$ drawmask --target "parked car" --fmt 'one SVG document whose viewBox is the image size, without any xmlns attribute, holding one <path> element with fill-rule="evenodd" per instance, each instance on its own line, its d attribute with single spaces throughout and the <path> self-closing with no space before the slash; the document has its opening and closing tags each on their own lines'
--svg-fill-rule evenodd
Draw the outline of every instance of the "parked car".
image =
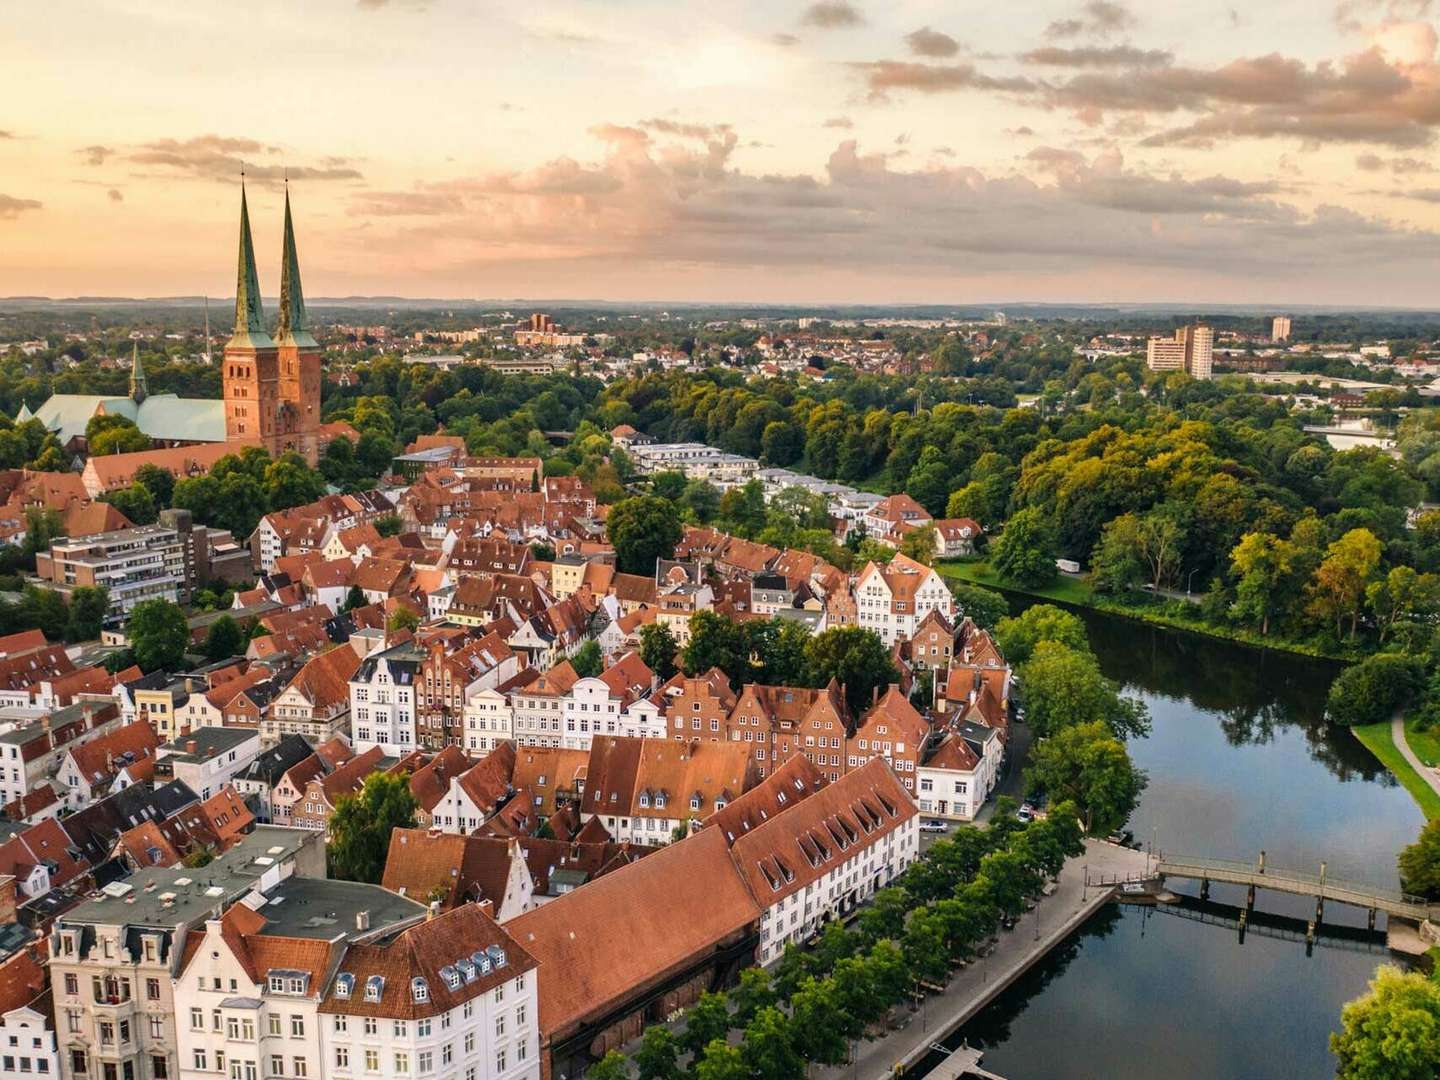
<svg viewBox="0 0 1440 1080">
<path fill-rule="evenodd" d="M 920 831 L 927 833 L 946 833 L 947 827 L 943 821 L 935 820 L 923 820 L 920 825 Z"/>
<path fill-rule="evenodd" d="M 1032 808 L 1026 805 L 1019 808 L 1017 815 L 1018 820 L 1022 822 L 1030 822 L 1034 816 L 1034 812 Z"/>
</svg>

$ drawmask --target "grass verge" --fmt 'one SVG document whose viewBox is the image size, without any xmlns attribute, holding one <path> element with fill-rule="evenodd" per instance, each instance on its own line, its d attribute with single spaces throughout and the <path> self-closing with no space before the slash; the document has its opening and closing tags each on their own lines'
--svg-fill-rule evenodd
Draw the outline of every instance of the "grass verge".
<svg viewBox="0 0 1440 1080">
<path fill-rule="evenodd" d="M 1416 726 L 1414 717 L 1408 717 L 1405 721 L 1406 740 L 1411 749 L 1419 759 L 1427 765 L 1434 766 L 1440 762 L 1440 732 L 1433 729 L 1419 730 Z"/>
<path fill-rule="evenodd" d="M 982 586 L 1086 608 L 1104 613 L 1274 651 L 1342 661 L 1353 660 L 1355 656 L 1326 650 L 1313 645 L 1265 636 L 1242 628 L 1216 626 L 1198 617 L 1177 612 L 1177 602 L 1140 605 L 1124 602 L 1096 592 L 1085 579 L 1061 575 L 1047 585 L 1034 588 L 1019 588 L 999 578 L 984 561 L 972 560 L 937 561 L 936 568 L 942 575 Z"/>
<path fill-rule="evenodd" d="M 1440 797 L 1412 767 L 1395 744 L 1391 734 L 1391 724 L 1386 721 L 1373 724 L 1355 726 L 1352 730 L 1356 736 L 1399 781 L 1416 801 L 1428 819 L 1440 818 Z"/>
</svg>

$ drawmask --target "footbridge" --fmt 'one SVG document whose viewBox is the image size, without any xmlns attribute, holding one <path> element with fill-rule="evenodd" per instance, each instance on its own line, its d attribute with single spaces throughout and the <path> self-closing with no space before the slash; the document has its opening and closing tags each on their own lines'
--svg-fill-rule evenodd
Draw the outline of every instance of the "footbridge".
<svg viewBox="0 0 1440 1080">
<path fill-rule="evenodd" d="M 1368 909 L 1373 927 L 1375 913 L 1380 910 L 1391 916 L 1423 922 L 1433 917 L 1440 918 L 1440 906 L 1398 890 L 1382 889 L 1370 884 L 1339 880 L 1328 875 L 1326 863 L 1321 862 L 1317 872 L 1268 866 L 1263 851 L 1257 861 L 1249 862 L 1182 856 L 1161 855 L 1153 871 L 1160 879 L 1175 878 L 1201 881 L 1201 899 L 1207 898 L 1211 882 L 1246 886 L 1249 890 L 1247 907 L 1253 906 L 1255 890 L 1262 889 L 1316 898 L 1316 918 L 1322 914 L 1324 902 L 1329 901 Z"/>
</svg>

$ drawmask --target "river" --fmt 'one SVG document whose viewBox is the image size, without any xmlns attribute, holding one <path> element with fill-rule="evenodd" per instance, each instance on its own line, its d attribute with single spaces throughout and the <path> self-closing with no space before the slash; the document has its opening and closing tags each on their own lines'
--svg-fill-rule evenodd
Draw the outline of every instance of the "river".
<svg viewBox="0 0 1440 1080">
<path fill-rule="evenodd" d="M 1324 696 L 1336 668 L 1323 662 L 1274 654 L 1086 612 L 1091 641 L 1105 673 L 1145 700 L 1153 718 L 1153 733 L 1131 744 L 1132 756 L 1151 781 L 1129 825 L 1138 839 L 1170 854 L 1249 859 L 1263 847 L 1271 866 L 1316 868 L 1326 858 L 1332 876 L 1396 885 L 1395 856 L 1424 823 L 1418 807 L 1348 731 L 1331 728 L 1322 719 Z M 1308 957 L 1304 943 L 1249 934 L 1242 945 L 1234 928 L 1200 923 L 1170 910 L 1109 907 L 948 1041 L 985 1047 L 985 1067 L 1011 1080 L 1159 1076 L 1216 1080 L 1288 1080 L 1334 1076 L 1328 1041 L 1343 1003 L 1363 992 L 1374 967 L 1388 957 L 1381 944 L 1363 941 L 1317 946 Z M 1313 914 L 1313 901 L 1262 892 L 1257 909 L 1303 919 Z M 1364 929 L 1364 913 L 1331 905 L 1325 922 Z M 1242 891 L 1215 887 L 1213 902 L 1243 903 Z M 1197 915 L 1200 904 L 1186 904 L 1182 914 Z M 1176 885 L 1192 895 L 1199 886 Z"/>
</svg>

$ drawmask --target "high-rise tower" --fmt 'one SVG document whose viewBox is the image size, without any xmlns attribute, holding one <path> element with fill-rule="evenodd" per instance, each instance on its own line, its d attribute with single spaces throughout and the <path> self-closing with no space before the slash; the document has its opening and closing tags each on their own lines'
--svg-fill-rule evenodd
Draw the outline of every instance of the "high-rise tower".
<svg viewBox="0 0 1440 1080">
<path fill-rule="evenodd" d="M 138 342 L 132 342 L 132 369 L 129 384 L 130 397 L 138 407 L 148 396 L 148 389 L 145 374 L 138 353 Z"/>
</svg>

